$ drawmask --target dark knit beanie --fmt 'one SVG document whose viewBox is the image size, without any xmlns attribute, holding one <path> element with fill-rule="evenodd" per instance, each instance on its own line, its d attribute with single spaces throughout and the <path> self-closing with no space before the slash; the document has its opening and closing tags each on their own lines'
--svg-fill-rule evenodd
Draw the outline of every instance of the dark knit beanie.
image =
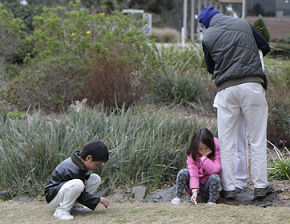
<svg viewBox="0 0 290 224">
<path fill-rule="evenodd" d="M 208 7 L 203 8 L 199 15 L 199 22 L 203 24 L 206 27 L 204 28 L 208 28 L 209 27 L 211 18 L 215 15 L 222 12 L 219 12 L 221 11 L 215 10 L 212 6 L 208 6 Z"/>
</svg>

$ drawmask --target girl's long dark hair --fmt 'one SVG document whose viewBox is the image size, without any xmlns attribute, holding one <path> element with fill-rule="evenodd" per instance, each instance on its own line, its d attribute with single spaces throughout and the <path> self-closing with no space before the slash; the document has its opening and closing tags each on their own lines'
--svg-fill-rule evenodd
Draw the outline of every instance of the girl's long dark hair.
<svg viewBox="0 0 290 224">
<path fill-rule="evenodd" d="M 200 142 L 204 144 L 211 149 L 212 153 L 207 156 L 209 159 L 214 159 L 215 157 L 215 148 L 214 137 L 212 133 L 206 128 L 200 128 L 202 129 L 198 129 L 194 134 L 191 140 L 191 142 L 189 147 L 187 150 L 187 154 L 188 156 L 191 154 L 193 160 L 196 161 L 196 156 L 198 152 L 197 149 Z"/>
</svg>

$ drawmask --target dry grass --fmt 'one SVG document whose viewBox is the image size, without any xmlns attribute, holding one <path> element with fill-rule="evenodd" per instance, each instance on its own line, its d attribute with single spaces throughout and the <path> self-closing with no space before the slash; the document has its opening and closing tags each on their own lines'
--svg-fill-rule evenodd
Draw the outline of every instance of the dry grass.
<svg viewBox="0 0 290 224">
<path fill-rule="evenodd" d="M 152 37 L 156 39 L 156 42 L 167 43 L 178 43 L 180 40 L 180 34 L 177 30 L 170 28 L 152 28 Z"/>
<path fill-rule="evenodd" d="M 254 206 L 232 206 L 223 204 L 219 204 L 215 206 L 208 206 L 205 204 L 200 204 L 196 207 L 190 203 L 185 202 L 179 205 L 172 205 L 169 203 L 130 203 L 122 204 L 112 203 L 106 210 L 102 205 L 98 205 L 95 211 L 83 213 L 73 213 L 75 219 L 69 223 L 156 223 L 289 223 L 290 217 L 289 208 L 283 207 L 274 207 L 262 208 Z M 49 223 L 65 223 L 53 217 L 54 209 L 50 207 L 43 201 L 38 201 L 25 203 L 10 201 L 0 201 L 0 223 L 40 223 L 44 224 Z"/>
</svg>

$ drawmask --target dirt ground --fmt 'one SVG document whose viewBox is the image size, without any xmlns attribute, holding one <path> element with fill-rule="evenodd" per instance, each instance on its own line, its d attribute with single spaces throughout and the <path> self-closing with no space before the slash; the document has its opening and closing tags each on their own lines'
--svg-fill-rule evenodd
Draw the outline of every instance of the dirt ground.
<svg viewBox="0 0 290 224">
<path fill-rule="evenodd" d="M 106 210 L 102 205 L 98 205 L 94 211 L 84 212 L 78 212 L 72 213 L 74 219 L 70 221 L 63 221 L 58 219 L 53 216 L 55 209 L 50 207 L 43 201 L 35 201 L 26 203 L 10 201 L 0 201 L 0 224 L 7 224 L 15 223 L 28 224 L 67 223 L 103 223 L 107 224 L 112 223 L 129 223 L 146 224 L 189 223 L 246 223 L 289 223 L 290 217 L 289 208 L 283 207 L 271 207 L 263 208 L 252 205 L 246 206 L 235 206 L 223 204 L 218 204 L 214 206 L 209 206 L 204 203 L 199 204 L 195 207 L 192 203 L 186 202 L 177 205 L 173 205 L 169 203 L 120 203 L 111 203 Z"/>
</svg>

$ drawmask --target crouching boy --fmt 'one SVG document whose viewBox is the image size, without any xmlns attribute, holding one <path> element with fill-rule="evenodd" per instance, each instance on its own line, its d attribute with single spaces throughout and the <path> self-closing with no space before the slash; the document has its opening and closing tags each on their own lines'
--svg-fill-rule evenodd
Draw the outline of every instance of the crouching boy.
<svg viewBox="0 0 290 224">
<path fill-rule="evenodd" d="M 86 144 L 81 151 L 76 150 L 72 152 L 71 156 L 63 161 L 56 167 L 51 175 L 45 188 L 45 195 L 47 203 L 51 206 L 57 208 L 53 215 L 58 218 L 64 220 L 74 219 L 70 212 L 79 211 L 94 210 L 100 201 L 107 209 L 109 204 L 109 200 L 103 197 L 98 197 L 93 195 L 101 182 L 101 178 L 96 174 L 89 174 L 88 170 L 96 169 L 99 165 L 106 162 L 109 158 L 109 154 L 106 145 L 101 141 L 93 141 Z"/>
</svg>

